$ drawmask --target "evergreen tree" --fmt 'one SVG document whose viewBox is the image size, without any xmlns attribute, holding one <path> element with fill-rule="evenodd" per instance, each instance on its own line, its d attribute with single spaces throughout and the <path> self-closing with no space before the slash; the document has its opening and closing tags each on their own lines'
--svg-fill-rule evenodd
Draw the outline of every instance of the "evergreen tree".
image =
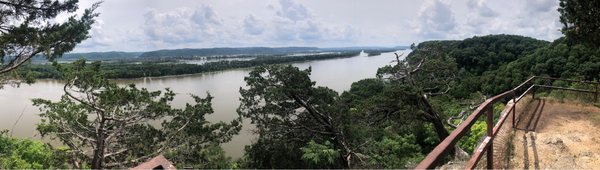
<svg viewBox="0 0 600 170">
<path fill-rule="evenodd" d="M 79 43 L 88 38 L 89 30 L 94 22 L 94 18 L 99 15 L 93 11 L 98 7 L 99 3 L 95 3 L 92 7 L 86 9 L 82 16 L 78 16 L 74 15 L 69 17 L 67 21 L 57 23 L 55 19 L 58 15 L 74 13 L 78 8 L 78 0 L 0 0 L 0 85 L 5 83 L 9 80 L 15 79 L 17 74 L 5 75 L 27 62 L 33 57 L 39 54 L 44 54 L 48 60 L 52 61 L 63 54 L 70 51 Z"/>
<path fill-rule="evenodd" d="M 175 93 L 168 89 L 164 91 L 149 91 L 144 88 L 138 88 L 133 84 L 123 87 L 118 86 L 114 83 L 108 81 L 99 71 L 100 66 L 99 62 L 88 64 L 83 60 L 79 60 L 70 67 L 60 68 L 64 73 L 66 83 L 63 89 L 65 93 L 59 101 L 55 101 L 40 99 L 33 99 L 34 105 L 41 107 L 42 112 L 42 119 L 37 128 L 42 136 L 49 136 L 63 143 L 70 148 L 71 163 L 74 168 L 83 168 L 87 163 L 92 169 L 113 168 L 125 168 L 163 153 L 175 163 L 194 166 L 210 160 L 228 161 L 228 159 L 221 159 L 223 152 L 219 152 L 215 145 L 230 141 L 233 135 L 237 134 L 241 128 L 239 120 L 234 120 L 230 123 L 221 122 L 211 123 L 206 120 L 205 116 L 213 113 L 211 101 L 213 97 L 209 95 L 204 98 L 191 95 L 195 99 L 195 104 L 188 104 L 182 109 L 172 108 L 170 102 L 175 98 Z M 202 166 L 201 168 L 227 168 L 216 162 L 210 162 L 217 167 Z M 210 153 L 220 154 L 221 156 L 215 156 Z"/>
<path fill-rule="evenodd" d="M 560 21 L 563 25 L 562 31 L 563 33 L 571 43 L 582 43 L 596 48 L 600 46 L 600 1 L 594 0 L 560 0 L 558 11 L 559 11 L 560 15 Z"/>
</svg>

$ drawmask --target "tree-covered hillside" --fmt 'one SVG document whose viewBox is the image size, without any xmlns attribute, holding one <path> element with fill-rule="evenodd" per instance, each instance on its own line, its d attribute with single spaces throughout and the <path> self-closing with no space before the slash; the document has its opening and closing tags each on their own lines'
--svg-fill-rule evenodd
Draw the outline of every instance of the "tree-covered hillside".
<svg viewBox="0 0 600 170">
<path fill-rule="evenodd" d="M 131 59 L 139 56 L 143 52 L 129 52 L 115 51 L 111 51 L 109 52 L 100 52 L 78 53 L 71 53 L 65 54 L 58 60 L 63 61 L 74 61 L 79 59 L 84 58 L 89 61 L 95 61 L 116 60 L 120 60 Z M 32 59 L 34 63 L 42 63 L 46 61 L 44 56 L 42 55 L 38 55 Z"/>
<path fill-rule="evenodd" d="M 209 168 L 229 169 L 240 168 L 254 169 L 295 168 L 328 169 L 332 168 L 397 169 L 413 168 L 417 164 L 454 130 L 455 126 L 445 120 L 462 112 L 470 113 L 473 107 L 490 97 L 512 88 L 529 77 L 536 75 L 595 81 L 600 80 L 600 35 L 597 30 L 600 5 L 597 1 L 575 0 L 560 0 L 559 10 L 565 36 L 550 43 L 523 36 L 507 35 L 490 35 L 450 41 L 427 41 L 411 47 L 412 51 L 404 60 L 398 53 L 390 65 L 381 66 L 373 77 L 352 83 L 349 90 L 339 93 L 312 80 L 310 68 L 302 70 L 287 63 L 292 62 L 357 56 L 358 50 L 312 55 L 258 57 L 247 61 L 223 61 L 202 65 L 151 63 L 135 64 L 111 64 L 103 65 L 99 62 L 87 63 L 83 60 L 68 64 L 31 65 L 19 70 L 25 76 L 49 76 L 64 80 L 63 95 L 59 100 L 35 99 L 34 104 L 44 112 L 40 115 L 43 120 L 36 126 L 42 136 L 56 139 L 67 147 L 59 149 L 28 140 L 16 140 L 0 130 L 0 168 L 129 168 L 162 153 L 180 168 L 198 169 Z M 230 122 L 210 122 L 204 117 L 213 113 L 212 96 L 200 97 L 192 95 L 194 101 L 176 109 L 171 104 L 176 94 L 169 89 L 152 91 L 132 85 L 120 86 L 110 82 L 108 78 L 170 75 L 219 70 L 239 67 L 255 67 L 244 79 L 246 85 L 239 88 L 240 104 L 237 109 L 238 117 Z M 256 137 L 245 149 L 244 155 L 238 161 L 225 156 L 221 144 L 231 140 L 241 129 L 243 120 L 251 123 Z M 485 121 L 477 120 L 463 139 L 450 149 L 449 155 L 467 160 L 487 130 Z M 211 54 L 211 50 L 206 51 L 187 49 L 172 54 L 182 55 Z M 496 119 L 504 105 L 497 103 L 492 110 Z M 167 55 L 158 52 L 147 57 Z M 248 48 L 258 53 L 263 49 Z M 229 54 L 241 53 L 233 49 Z M 228 49 L 216 48 L 212 52 Z M 301 50 L 293 48 L 280 50 Z"/>
<path fill-rule="evenodd" d="M 251 120 L 257 127 L 258 140 L 246 149 L 246 154 L 240 164 L 247 168 L 409 168 L 419 162 L 437 143 L 449 135 L 453 128 L 445 123 L 447 118 L 458 114 L 463 110 L 468 111 L 468 106 L 460 103 L 482 102 L 481 89 L 493 86 L 478 81 L 484 75 L 535 52 L 550 43 L 527 37 L 510 35 L 489 35 L 456 41 L 427 41 L 413 47 L 413 51 L 404 60 L 396 59 L 395 64 L 379 68 L 376 79 L 366 79 L 353 83 L 350 90 L 339 95 L 326 87 L 320 87 L 308 77 L 310 70 L 300 70 L 291 66 L 270 66 L 257 68 L 245 79 L 249 88 L 240 90 L 242 105 L 237 109 L 240 115 Z M 479 127 L 452 152 L 459 153 L 471 153 L 485 130 Z M 483 93 L 489 96 L 495 94 Z"/>
<path fill-rule="evenodd" d="M 496 35 L 492 36 L 486 36 L 469 38 L 462 41 L 457 42 L 454 47 L 449 52 L 448 50 L 449 55 L 455 58 L 458 65 L 470 72 L 477 75 L 490 70 L 495 70 L 500 66 L 515 60 L 533 52 L 535 50 L 548 44 L 548 42 L 534 39 L 529 37 L 514 35 Z"/>
<path fill-rule="evenodd" d="M 423 42 L 414 48 L 412 53 L 408 54 L 407 59 L 409 63 L 416 64 L 423 59 L 421 54 L 429 53 L 432 50 L 437 50 L 454 59 L 459 70 L 455 73 L 457 83 L 451 89 L 449 92 L 453 97 L 460 98 L 468 97 L 471 92 L 480 91 L 485 87 L 485 90 L 489 88 L 487 84 L 480 81 L 481 75 L 486 75 L 495 74 L 496 70 L 516 60 L 524 57 L 535 52 L 536 50 L 549 44 L 548 42 L 527 37 L 515 35 L 502 35 L 497 35 L 477 36 L 463 40 L 437 41 L 431 41 Z M 483 90 L 486 94 L 492 95 L 499 91 Z M 505 90 L 509 88 L 500 88 Z"/>
<path fill-rule="evenodd" d="M 190 74 L 239 68 L 246 68 L 269 64 L 276 64 L 296 62 L 316 60 L 323 60 L 328 59 L 354 57 L 359 55 L 359 52 L 343 52 L 339 53 L 309 54 L 306 55 L 288 56 L 258 56 L 251 60 L 224 60 L 199 64 L 172 63 L 157 61 L 144 62 L 106 63 L 101 68 L 102 73 L 106 74 L 106 78 L 130 78 L 151 77 Z M 54 65 L 50 65 L 27 65 L 17 70 L 24 76 L 28 76 L 38 78 L 48 78 L 59 79 L 63 77 Z M 64 64 L 57 64 L 69 67 L 70 64 L 66 63 Z"/>
<path fill-rule="evenodd" d="M 600 49 L 586 46 L 582 44 L 572 45 L 568 45 L 564 38 L 556 39 L 553 43 L 536 50 L 532 53 L 524 56 L 502 66 L 498 69 L 486 72 L 481 78 L 481 82 L 487 84 L 482 90 L 491 94 L 495 94 L 515 86 L 529 77 L 536 75 L 543 76 L 569 78 L 581 80 L 600 80 Z"/>
</svg>

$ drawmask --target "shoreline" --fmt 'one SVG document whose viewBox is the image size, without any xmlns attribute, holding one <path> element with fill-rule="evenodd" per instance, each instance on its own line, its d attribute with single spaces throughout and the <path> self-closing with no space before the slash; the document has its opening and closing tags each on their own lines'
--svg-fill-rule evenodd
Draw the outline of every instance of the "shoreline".
<svg viewBox="0 0 600 170">
<path fill-rule="evenodd" d="M 147 76 L 143 77 L 127 78 L 109 78 L 109 80 L 121 81 L 132 80 L 139 80 L 149 78 L 159 78 L 157 79 L 166 78 L 170 78 L 183 77 L 190 76 L 199 75 L 207 73 L 213 73 L 226 71 L 237 70 L 244 70 L 254 68 L 258 66 L 252 66 L 250 67 L 228 68 L 221 70 L 207 71 L 195 73 L 182 74 L 178 74 L 159 76 Z M 365 53 L 361 53 L 357 55 L 349 57 L 341 57 L 322 59 L 318 59 L 301 61 L 297 61 L 280 63 L 275 63 L 278 64 L 290 64 L 303 63 L 316 61 L 327 60 L 332 60 L 348 58 L 361 57 L 374 57 L 383 56 L 381 55 L 373 56 L 369 56 Z M 61 81 L 63 80 L 52 78 L 36 78 L 36 82 L 37 80 L 48 81 Z M 403 50 L 398 50 L 393 52 L 389 52 L 387 53 L 392 53 L 400 51 L 405 51 Z M 180 64 L 186 64 L 184 63 L 177 63 Z M 263 64 L 266 65 L 271 65 L 269 64 Z M 380 53 L 383 54 L 387 54 L 385 53 Z"/>
</svg>

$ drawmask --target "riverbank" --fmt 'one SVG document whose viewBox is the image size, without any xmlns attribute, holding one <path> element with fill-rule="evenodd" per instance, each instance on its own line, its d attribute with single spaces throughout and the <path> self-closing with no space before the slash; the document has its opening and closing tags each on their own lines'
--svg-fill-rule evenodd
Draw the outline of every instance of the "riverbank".
<svg viewBox="0 0 600 170">
<path fill-rule="evenodd" d="M 216 71 L 221 71 L 230 69 L 245 68 L 249 68 L 262 65 L 290 63 L 323 60 L 339 58 L 346 58 L 355 57 L 361 55 L 360 51 L 342 52 L 318 54 L 293 55 L 287 56 L 262 56 L 249 60 L 224 60 L 199 64 L 176 63 L 168 62 L 137 62 L 115 63 L 107 62 L 102 64 L 101 68 L 107 78 L 114 79 L 152 77 L 156 77 L 193 74 Z M 39 79 L 47 78 L 56 79 L 61 79 L 60 73 L 55 66 L 45 64 L 43 65 L 27 65 L 19 69 L 19 73 L 24 77 L 29 76 Z M 69 64 L 59 64 L 63 67 L 69 67 Z"/>
<path fill-rule="evenodd" d="M 236 110 L 239 105 L 239 89 L 245 87 L 244 77 L 249 75 L 250 69 L 240 68 L 242 69 L 231 69 L 193 74 L 129 79 L 113 79 L 118 85 L 134 84 L 138 87 L 150 90 L 161 90 L 169 88 L 178 94 L 172 103 L 173 107 L 181 107 L 193 101 L 189 94 L 205 96 L 208 91 L 214 98 L 213 103 L 214 113 L 206 117 L 209 122 L 230 121 L 238 116 Z M 0 122 L 0 129 L 13 129 L 13 136 L 18 138 L 35 139 L 40 139 L 35 125 L 40 121 L 38 114 L 42 112 L 37 108 L 31 105 L 31 98 L 41 98 L 53 100 L 58 100 L 63 94 L 61 81 L 50 79 L 40 79 L 36 83 L 29 85 L 22 84 L 20 88 L 5 86 L 5 89 L 0 90 L 0 103 L 11 103 L 0 110 L 0 114 L 3 118 Z M 311 67 L 311 78 L 319 86 L 326 86 L 340 93 L 349 89 L 352 83 L 365 78 L 374 78 L 378 68 L 389 64 L 395 57 L 393 53 L 384 53 L 380 56 L 368 57 L 364 53 L 354 57 L 339 58 L 293 62 L 287 62 L 294 66 L 304 69 Z M 242 130 L 239 135 L 234 136 L 231 141 L 222 145 L 227 155 L 237 159 L 243 155 L 245 146 L 251 144 L 254 138 L 252 127 L 249 122 L 245 120 Z M 15 127 L 11 127 L 18 120 L 20 113 L 24 113 Z M 403 51 L 408 54 L 411 51 Z"/>
</svg>

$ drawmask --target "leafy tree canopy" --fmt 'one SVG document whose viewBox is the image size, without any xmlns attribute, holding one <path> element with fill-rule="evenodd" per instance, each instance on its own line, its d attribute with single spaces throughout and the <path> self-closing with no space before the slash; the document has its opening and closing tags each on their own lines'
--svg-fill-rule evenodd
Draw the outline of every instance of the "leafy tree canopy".
<svg viewBox="0 0 600 170">
<path fill-rule="evenodd" d="M 560 14 L 560 21 L 563 25 L 561 31 L 567 38 L 571 44 L 581 43 L 596 48 L 600 47 L 600 1 L 578 0 L 560 0 L 558 11 Z"/>
<path fill-rule="evenodd" d="M 233 135 L 238 133 L 241 127 L 239 120 L 234 120 L 230 123 L 221 122 L 215 123 L 210 123 L 205 119 L 206 115 L 213 113 L 211 102 L 213 97 L 208 95 L 204 98 L 192 95 L 195 102 L 180 109 L 171 107 L 170 102 L 175 98 L 175 93 L 168 89 L 161 91 L 151 91 L 131 85 L 121 87 L 107 80 L 99 71 L 100 63 L 86 64 L 83 59 L 68 67 L 59 68 L 64 72 L 66 84 L 63 89 L 65 93 L 59 101 L 54 101 L 42 99 L 33 99 L 34 105 L 40 106 L 42 120 L 38 127 L 39 132 L 44 136 L 48 136 L 61 142 L 69 147 L 73 168 L 80 168 L 87 163 L 92 169 L 119 167 L 127 167 L 162 153 L 170 155 L 173 162 L 193 166 L 204 162 L 216 160 L 225 161 L 229 159 L 221 158 L 222 153 L 216 145 L 230 141 Z M 217 168 L 222 168 L 218 162 L 212 162 Z M 213 153 L 221 155 L 216 158 L 211 157 Z"/>
<path fill-rule="evenodd" d="M 4 73 L 10 72 L 28 61 L 36 55 L 42 53 L 51 61 L 65 53 L 73 49 L 75 45 L 88 38 L 89 31 L 94 22 L 94 18 L 99 15 L 93 11 L 98 7 L 99 3 L 95 3 L 92 7 L 88 9 L 80 16 L 73 15 L 64 22 L 56 22 L 55 19 L 58 15 L 73 13 L 78 9 L 78 0 L 0 0 L 0 75 L 5 76 Z M 6 80 L 0 83 L 6 83 Z M 14 79 L 14 76 L 9 79 Z"/>
<path fill-rule="evenodd" d="M 66 150 L 62 149 L 54 149 L 47 145 L 41 142 L 24 139 L 17 139 L 9 137 L 7 131 L 0 131 L 0 168 L 5 169 L 45 169 L 68 168 L 66 163 L 68 159 Z"/>
<path fill-rule="evenodd" d="M 353 83 L 351 90 L 340 95 L 328 88 L 315 86 L 315 82 L 310 80 L 310 69 L 303 70 L 287 65 L 272 65 L 255 68 L 245 80 L 249 88 L 239 90 L 242 95 L 238 113 L 252 122 L 257 128 L 255 132 L 259 135 L 258 141 L 247 147 L 242 167 L 261 168 L 365 168 L 369 167 L 388 168 L 407 168 L 419 158 L 425 151 L 421 148 L 431 148 L 437 139 L 433 126 L 424 123 L 415 112 L 419 110 L 412 106 L 415 99 L 421 96 L 411 95 L 414 90 L 407 86 L 399 86 L 385 82 L 379 79 L 368 79 Z M 385 165 L 385 161 L 402 160 L 403 163 Z M 377 149 L 384 145 L 395 152 L 389 152 Z M 397 154 L 406 150 L 414 151 L 414 154 Z M 394 134 L 409 135 L 407 136 L 398 136 Z M 412 136 L 408 134 L 419 134 Z"/>
</svg>

